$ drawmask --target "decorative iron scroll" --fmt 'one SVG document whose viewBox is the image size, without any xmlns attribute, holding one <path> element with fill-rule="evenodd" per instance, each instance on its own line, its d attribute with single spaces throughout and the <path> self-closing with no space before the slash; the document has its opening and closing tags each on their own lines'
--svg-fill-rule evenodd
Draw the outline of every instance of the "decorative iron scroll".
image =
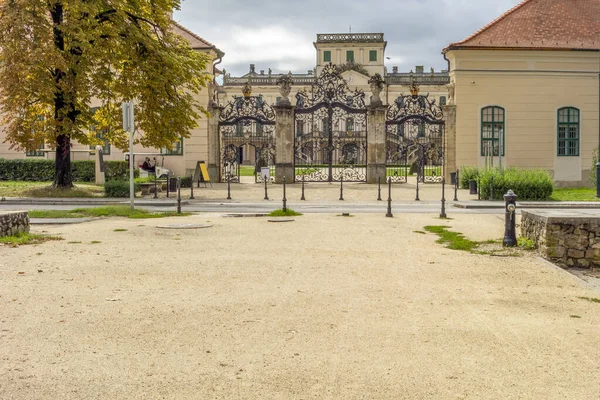
<svg viewBox="0 0 600 400">
<path fill-rule="evenodd" d="M 305 88 L 299 91 L 296 95 L 296 112 L 302 112 L 321 105 L 334 105 L 349 109 L 360 109 L 364 112 L 365 104 L 365 94 L 362 90 L 356 89 L 352 91 L 345 80 L 337 70 L 336 66 L 331 63 L 325 65 L 320 75 L 316 80 L 315 84 L 311 86 L 310 90 Z"/>
<path fill-rule="evenodd" d="M 400 95 L 388 108 L 386 115 L 386 123 L 399 123 L 409 119 L 420 119 L 425 121 L 430 124 L 444 124 L 444 116 L 441 107 L 437 105 L 435 99 L 430 99 L 428 94 L 424 95 L 420 95 Z"/>
<path fill-rule="evenodd" d="M 262 95 L 257 96 L 234 96 L 234 99 L 227 104 L 221 111 L 219 118 L 219 124 L 221 125 L 236 124 L 239 120 L 250 119 L 259 122 L 264 125 L 275 125 L 275 113 L 273 108 L 263 99 Z"/>
</svg>

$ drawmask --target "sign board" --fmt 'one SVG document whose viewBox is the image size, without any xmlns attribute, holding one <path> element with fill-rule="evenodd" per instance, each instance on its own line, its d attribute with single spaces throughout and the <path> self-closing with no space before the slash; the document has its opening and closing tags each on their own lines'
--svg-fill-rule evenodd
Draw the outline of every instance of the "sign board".
<svg viewBox="0 0 600 400">
<path fill-rule="evenodd" d="M 268 167 L 261 167 L 261 171 L 260 173 L 262 177 L 266 180 L 269 180 L 270 178 L 270 168 Z"/>
<path fill-rule="evenodd" d="M 195 174 L 194 172 L 193 182 L 202 183 L 211 183 L 210 177 L 208 171 L 205 161 L 198 161 L 196 165 Z"/>
</svg>

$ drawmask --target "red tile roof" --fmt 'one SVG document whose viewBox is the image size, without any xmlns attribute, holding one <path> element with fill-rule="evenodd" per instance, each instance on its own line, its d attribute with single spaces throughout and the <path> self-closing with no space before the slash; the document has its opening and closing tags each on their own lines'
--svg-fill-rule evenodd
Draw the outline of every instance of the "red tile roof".
<svg viewBox="0 0 600 400">
<path fill-rule="evenodd" d="M 456 49 L 484 49 L 495 48 L 561 50 L 600 50 L 600 0 L 525 0 L 467 38 L 459 42 L 450 44 L 444 51 Z"/>
<path fill-rule="evenodd" d="M 216 46 L 197 35 L 183 26 L 172 20 L 173 31 L 180 36 L 189 42 L 190 46 L 194 49 L 212 49 L 222 56 L 224 53 L 216 47 Z"/>
</svg>

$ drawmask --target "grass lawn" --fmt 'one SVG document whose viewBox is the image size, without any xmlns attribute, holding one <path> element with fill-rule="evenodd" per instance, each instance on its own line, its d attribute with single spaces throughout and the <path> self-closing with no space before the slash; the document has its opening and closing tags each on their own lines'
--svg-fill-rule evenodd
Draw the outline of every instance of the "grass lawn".
<svg viewBox="0 0 600 400">
<path fill-rule="evenodd" d="M 77 183 L 74 188 L 66 190 L 52 188 L 50 182 L 11 181 L 0 181 L 0 197 L 64 197 L 71 198 L 76 197 L 80 198 L 85 197 L 104 197 L 104 189 L 103 185 L 99 185 L 88 183 Z"/>
<path fill-rule="evenodd" d="M 138 208 L 132 211 L 129 206 L 105 206 L 107 207 L 83 208 L 79 208 L 71 210 L 32 210 L 28 212 L 30 218 L 72 218 L 95 217 L 125 217 L 135 219 L 140 219 L 161 218 L 173 216 L 188 216 L 192 213 L 184 213 L 178 214 L 175 212 L 161 212 L 151 213 L 146 210 Z"/>
<path fill-rule="evenodd" d="M 551 197 L 550 200 L 557 201 L 600 201 L 596 196 L 596 188 L 565 188 L 557 189 L 555 188 Z"/>
</svg>

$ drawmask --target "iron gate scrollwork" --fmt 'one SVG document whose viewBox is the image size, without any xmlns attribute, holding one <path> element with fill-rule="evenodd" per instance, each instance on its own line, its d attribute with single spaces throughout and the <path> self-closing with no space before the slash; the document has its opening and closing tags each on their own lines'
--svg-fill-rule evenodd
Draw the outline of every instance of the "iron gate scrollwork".
<svg viewBox="0 0 600 400">
<path fill-rule="evenodd" d="M 419 95 L 419 86 L 413 82 L 411 86 L 411 95 L 400 95 L 388 108 L 386 115 L 386 176 L 396 183 L 406 183 L 410 175 L 416 173 L 419 182 L 428 183 L 441 183 L 443 178 L 444 146 L 445 123 L 442 108 L 428 95 Z"/>
<path fill-rule="evenodd" d="M 219 129 L 221 149 L 221 181 L 227 181 L 228 177 L 233 182 L 239 182 L 242 164 L 254 165 L 255 182 L 263 182 L 264 179 L 260 169 L 267 166 L 270 170 L 269 179 L 274 180 L 275 156 L 275 113 L 272 107 L 268 105 L 261 95 L 251 96 L 251 86 L 247 83 L 243 89 L 243 96 L 234 96 L 234 99 L 221 109 L 219 120 Z"/>
<path fill-rule="evenodd" d="M 331 182 L 339 180 L 361 182 L 366 181 L 367 148 L 367 118 L 364 92 L 360 90 L 351 91 L 346 82 L 333 64 L 328 64 L 310 88 L 300 90 L 296 95 L 295 124 L 295 168 L 296 180 Z"/>
</svg>

